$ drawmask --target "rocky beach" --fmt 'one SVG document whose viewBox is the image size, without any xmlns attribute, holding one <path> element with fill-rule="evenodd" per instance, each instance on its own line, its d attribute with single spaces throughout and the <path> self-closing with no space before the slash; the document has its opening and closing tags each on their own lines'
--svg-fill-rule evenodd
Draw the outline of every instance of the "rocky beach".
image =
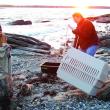
<svg viewBox="0 0 110 110">
<path fill-rule="evenodd" d="M 18 49 L 15 49 L 11 51 L 12 57 L 12 73 L 14 80 L 14 96 L 18 97 L 17 98 L 17 109 L 20 110 L 96 110 L 109 110 L 110 104 L 110 102 L 108 101 L 98 100 L 98 99 L 87 95 L 81 96 L 77 94 L 76 94 L 73 92 L 77 89 L 74 87 L 60 79 L 59 79 L 51 73 L 51 75 L 46 74 L 41 72 L 41 68 L 40 65 L 46 61 L 54 62 L 58 62 L 58 56 L 54 56 L 41 54 L 30 52 L 23 51 Z M 108 62 L 109 64 L 110 59 L 110 55 L 109 51 L 110 51 L 108 48 L 102 48 L 100 49 L 99 49 L 96 55 L 96 57 Z M 26 85 L 24 84 L 29 84 L 27 87 L 25 94 L 24 92 L 25 90 L 23 92 L 23 85 Z M 61 56 L 59 59 L 59 63 L 61 58 Z"/>
<path fill-rule="evenodd" d="M 84 96 L 80 96 L 79 94 L 76 94 L 76 88 L 67 83 L 60 79 L 56 77 L 57 76 L 52 74 L 54 73 L 50 73 L 49 75 L 46 73 L 42 73 L 41 68 L 41 64 L 43 64 L 45 62 L 61 62 L 59 61 L 63 58 L 57 54 L 53 55 L 45 53 L 39 53 L 22 50 L 18 48 L 15 49 L 12 49 L 11 53 L 12 57 L 12 74 L 14 81 L 14 97 L 15 95 L 17 99 L 16 104 L 17 102 L 17 110 L 109 110 L 110 105 L 110 101 L 106 101 L 100 100 L 94 97 L 89 96 L 85 94 Z M 103 40 L 101 37 L 101 43 L 96 55 L 95 56 L 95 57 L 105 61 L 106 62 L 110 63 L 110 52 L 109 37 L 103 37 Z M 24 90 L 23 88 L 24 86 Z"/>
<path fill-rule="evenodd" d="M 69 11 L 66 10 L 65 13 L 61 13 L 65 11 L 64 10 L 60 10 L 60 12 L 56 11 L 49 10 L 49 14 L 47 17 L 47 13 L 42 13 L 45 11 L 44 10 L 32 10 L 28 12 L 27 9 L 24 9 L 25 13 L 23 12 L 21 15 L 22 9 L 18 10 L 19 9 L 16 9 L 18 14 L 15 16 L 16 11 L 11 13 L 7 14 L 7 9 L 2 9 L 1 13 L 2 17 L 0 17 L 0 21 L 3 27 L 3 30 L 8 39 L 8 45 L 9 43 L 12 49 L 11 52 L 11 61 L 13 81 L 13 88 L 15 100 L 15 106 L 17 106 L 17 110 L 109 110 L 110 108 L 110 101 L 99 100 L 98 98 L 89 96 L 86 93 L 82 96 L 76 92 L 77 89 L 71 85 L 60 79 L 55 75 L 52 73 L 48 74 L 41 71 L 41 65 L 46 62 L 53 62 L 60 63 L 60 62 L 62 58 L 61 51 L 63 47 L 64 50 L 64 42 L 67 36 L 72 37 L 68 35 L 67 29 L 67 25 L 70 20 L 70 16 L 73 12 L 73 10 Z M 100 44 L 96 54 L 95 57 L 100 59 L 110 64 L 110 16 L 109 14 L 105 14 L 103 15 L 91 17 L 91 16 L 87 18 L 92 21 L 96 27 L 97 33 L 100 39 Z M 39 13 L 39 11 L 40 11 L 40 15 L 38 16 L 34 13 Z M 8 10 L 12 10 L 13 9 L 8 9 Z M 24 16 L 24 15 L 28 15 L 29 16 Z"/>
</svg>

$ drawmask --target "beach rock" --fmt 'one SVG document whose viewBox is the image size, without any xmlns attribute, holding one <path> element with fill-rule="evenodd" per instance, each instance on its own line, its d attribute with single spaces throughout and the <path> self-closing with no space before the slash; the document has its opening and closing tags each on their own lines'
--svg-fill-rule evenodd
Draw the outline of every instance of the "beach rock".
<svg viewBox="0 0 110 110">
<path fill-rule="evenodd" d="M 64 49 L 62 48 L 58 49 L 52 49 L 50 54 L 53 56 L 62 56 L 64 53 Z"/>
<path fill-rule="evenodd" d="M 38 77 L 33 77 L 25 82 L 28 84 L 34 84 L 39 82 L 40 80 L 40 78 Z"/>
<path fill-rule="evenodd" d="M 96 22 L 101 23 L 110 23 L 110 14 L 107 14 L 99 16 L 97 20 L 96 21 Z"/>
<path fill-rule="evenodd" d="M 103 50 L 99 50 L 95 53 L 98 54 L 100 55 L 105 53 L 106 52 L 102 49 Z"/>
<path fill-rule="evenodd" d="M 43 73 L 42 76 L 43 77 L 48 77 L 48 74 L 47 73 Z"/>
<path fill-rule="evenodd" d="M 68 20 L 68 18 L 64 18 L 64 20 Z"/>
<path fill-rule="evenodd" d="M 99 18 L 97 17 L 87 17 L 88 20 L 93 21 L 97 20 Z"/>
<path fill-rule="evenodd" d="M 32 25 L 32 21 L 27 20 L 29 21 L 19 20 L 15 20 L 17 21 L 13 21 L 13 22 L 9 24 L 14 25 Z"/>
<path fill-rule="evenodd" d="M 41 23 L 47 23 L 51 21 L 48 20 L 45 20 L 41 21 Z"/>
<path fill-rule="evenodd" d="M 31 95 L 32 90 L 32 86 L 34 85 L 30 84 L 24 84 L 23 86 L 22 84 L 20 91 L 17 95 L 19 98 L 20 94 L 22 96 L 27 96 Z"/>
<path fill-rule="evenodd" d="M 100 17 L 95 21 L 98 23 L 110 23 L 110 17 Z"/>
<path fill-rule="evenodd" d="M 54 100 L 58 101 L 62 101 L 66 99 L 66 92 L 59 92 L 54 98 Z"/>
<path fill-rule="evenodd" d="M 44 73 L 40 76 L 33 77 L 27 80 L 26 83 L 27 84 L 39 84 L 43 83 L 54 84 L 56 82 L 57 78 L 57 77 L 49 75 L 48 75 L 45 73 Z"/>
<path fill-rule="evenodd" d="M 104 14 L 106 15 L 102 15 L 93 17 L 87 17 L 87 19 L 89 19 L 91 21 L 96 21 L 98 23 L 110 23 L 110 14 Z"/>
<path fill-rule="evenodd" d="M 32 23 L 32 21 L 31 21 L 27 20 L 29 21 L 24 21 L 25 23 L 25 25 L 31 25 Z"/>
<path fill-rule="evenodd" d="M 110 47 L 110 39 L 107 39 L 100 41 L 100 46 L 105 47 Z"/>
<path fill-rule="evenodd" d="M 19 75 L 17 75 L 13 77 L 13 80 L 25 80 L 26 78 L 26 76 L 21 74 Z"/>
<path fill-rule="evenodd" d="M 45 97 L 47 95 L 52 96 L 56 96 L 57 95 L 56 91 L 45 91 L 44 94 Z"/>
</svg>

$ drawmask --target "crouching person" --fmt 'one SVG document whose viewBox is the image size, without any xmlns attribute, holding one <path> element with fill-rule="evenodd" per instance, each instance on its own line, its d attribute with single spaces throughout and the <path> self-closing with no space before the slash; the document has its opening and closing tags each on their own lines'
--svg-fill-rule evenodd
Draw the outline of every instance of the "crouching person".
<svg viewBox="0 0 110 110">
<path fill-rule="evenodd" d="M 7 39 L 5 35 L 3 34 L 1 26 L 0 27 L 0 110 L 15 110 L 15 108 L 13 106 L 12 101 L 13 97 L 12 99 L 13 95 L 13 82 L 11 74 L 11 59 L 10 50 L 10 46 L 8 46 L 7 41 Z"/>
<path fill-rule="evenodd" d="M 94 26 L 92 22 L 86 19 L 79 13 L 74 13 L 72 16 L 74 21 L 77 25 L 76 29 L 73 29 L 70 25 L 68 26 L 72 29 L 73 35 L 74 33 L 76 37 L 75 38 L 74 45 L 72 46 L 92 56 L 94 56 L 94 54 L 95 54 L 98 47 L 99 42 L 99 38 L 98 37 Z"/>
</svg>

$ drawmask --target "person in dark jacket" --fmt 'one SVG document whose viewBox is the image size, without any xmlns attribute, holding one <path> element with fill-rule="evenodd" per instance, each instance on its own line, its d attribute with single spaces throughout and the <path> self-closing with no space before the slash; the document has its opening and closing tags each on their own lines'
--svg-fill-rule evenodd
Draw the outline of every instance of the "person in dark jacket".
<svg viewBox="0 0 110 110">
<path fill-rule="evenodd" d="M 77 25 L 76 29 L 73 29 L 72 31 L 75 35 L 76 37 L 74 43 L 74 47 L 76 48 L 80 48 L 80 50 L 92 56 L 94 56 L 94 54 L 95 54 L 98 47 L 98 44 L 99 40 L 94 26 L 91 21 L 88 21 L 90 20 L 84 18 L 80 13 L 75 13 L 72 15 L 73 19 Z"/>
</svg>

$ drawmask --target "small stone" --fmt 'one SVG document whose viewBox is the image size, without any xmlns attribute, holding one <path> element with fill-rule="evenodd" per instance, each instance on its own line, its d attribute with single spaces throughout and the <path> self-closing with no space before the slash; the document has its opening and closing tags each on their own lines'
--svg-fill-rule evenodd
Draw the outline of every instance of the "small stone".
<svg viewBox="0 0 110 110">
<path fill-rule="evenodd" d="M 17 110 L 22 110 L 22 108 L 18 107 L 17 106 Z"/>
<path fill-rule="evenodd" d="M 44 74 L 43 72 L 42 77 L 47 77 L 49 75 L 45 73 Z"/>
</svg>

